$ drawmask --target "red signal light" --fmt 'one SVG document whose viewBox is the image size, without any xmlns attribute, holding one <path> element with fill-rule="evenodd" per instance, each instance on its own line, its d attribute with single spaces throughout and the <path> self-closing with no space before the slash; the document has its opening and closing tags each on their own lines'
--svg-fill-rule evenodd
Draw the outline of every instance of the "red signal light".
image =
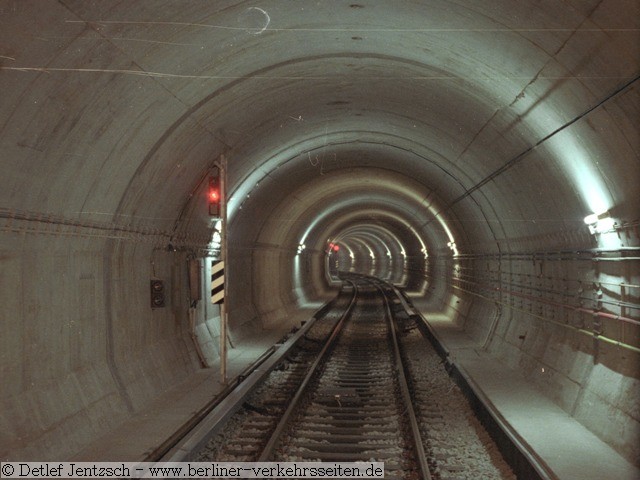
<svg viewBox="0 0 640 480">
<path fill-rule="evenodd" d="M 337 252 L 337 251 L 341 250 L 340 249 L 339 245 L 335 244 L 333 246 L 333 251 Z"/>
<path fill-rule="evenodd" d="M 221 191 L 220 170 L 218 167 L 214 167 L 211 171 L 211 175 L 209 176 L 208 197 L 209 209 L 209 213 L 211 216 L 218 217 L 221 215 Z"/>
</svg>

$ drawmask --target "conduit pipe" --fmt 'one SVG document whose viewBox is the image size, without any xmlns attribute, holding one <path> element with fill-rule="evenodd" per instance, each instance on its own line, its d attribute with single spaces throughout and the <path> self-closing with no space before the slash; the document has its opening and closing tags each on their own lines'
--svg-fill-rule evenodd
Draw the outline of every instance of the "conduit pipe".
<svg viewBox="0 0 640 480">
<path fill-rule="evenodd" d="M 520 284 L 513 282 L 508 282 L 502 281 L 501 283 L 513 287 L 517 287 L 529 290 L 567 297 L 573 297 L 577 299 L 590 301 L 592 299 L 585 297 L 577 297 L 568 293 L 550 289 L 546 289 Z M 618 307 L 631 309 L 640 310 L 640 304 L 636 304 L 628 302 L 615 301 L 604 299 L 598 301 L 608 305 L 613 305 Z M 590 283 L 596 284 L 600 286 L 613 286 L 623 288 L 638 288 L 638 286 L 630 284 L 595 281 Z M 541 278 L 534 275 L 526 275 L 530 278 L 533 278 L 537 280 Z M 554 280 L 550 277 L 543 277 L 547 280 Z M 580 282 L 578 279 L 574 281 Z"/>
<path fill-rule="evenodd" d="M 615 253 L 636 252 L 640 252 L 640 247 L 620 247 L 611 249 L 600 248 L 596 248 L 576 250 L 568 250 L 548 251 L 539 253 L 500 252 L 466 254 L 464 253 L 457 254 L 457 259 L 466 260 L 471 260 L 491 258 L 498 259 L 508 258 L 510 259 L 533 260 L 605 260 L 609 258 L 634 259 L 638 257 L 627 257 L 623 256 L 615 257 L 602 257 L 599 255 Z M 587 254 L 593 255 L 590 257 L 586 257 Z M 574 255 L 569 257 L 562 255 Z"/>
<path fill-rule="evenodd" d="M 595 104 L 590 106 L 584 111 L 579 114 L 539 140 L 533 145 L 527 148 L 505 163 L 473 186 L 465 190 L 465 192 L 453 200 L 444 208 L 438 213 L 447 212 L 455 205 L 512 167 L 523 160 L 527 156 L 545 142 L 572 125 L 603 105 L 608 101 L 621 93 L 628 88 L 634 83 L 640 79 L 640 74 L 607 95 L 606 97 Z"/>
<path fill-rule="evenodd" d="M 477 282 L 474 282 L 469 280 L 459 279 L 459 281 L 473 284 L 486 290 L 498 291 L 538 302 L 563 308 L 600 317 L 623 321 L 629 323 L 640 326 L 640 321 L 627 317 L 608 313 L 582 307 L 577 307 L 570 305 L 543 299 L 540 297 L 529 295 L 498 287 L 490 287 Z"/>
<path fill-rule="evenodd" d="M 505 302 L 499 301 L 491 298 L 466 289 L 456 285 L 450 285 L 454 288 L 486 300 L 506 306 L 513 310 L 520 311 L 528 315 L 559 326 L 571 329 L 578 332 L 603 341 L 640 354 L 640 348 L 600 335 L 598 333 L 590 331 L 543 317 L 523 309 L 513 306 Z"/>
</svg>

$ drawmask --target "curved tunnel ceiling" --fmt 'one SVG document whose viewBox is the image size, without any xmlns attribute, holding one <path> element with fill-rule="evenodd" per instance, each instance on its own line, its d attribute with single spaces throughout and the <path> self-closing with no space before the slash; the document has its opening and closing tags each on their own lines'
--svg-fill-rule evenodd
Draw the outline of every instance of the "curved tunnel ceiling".
<svg viewBox="0 0 640 480">
<path fill-rule="evenodd" d="M 319 204 L 329 211 L 342 204 L 330 187 L 307 196 L 298 191 L 316 178 L 344 169 L 352 208 L 364 208 L 371 200 L 406 218 L 436 199 L 439 206 L 421 223 L 426 233 L 436 218 L 458 231 L 460 248 L 488 248 L 506 238 L 579 228 L 585 214 L 610 210 L 630 221 L 637 204 L 619 194 L 634 187 L 616 157 L 637 157 L 633 128 L 626 120 L 638 76 L 637 15 L 620 15 L 619 11 L 638 11 L 634 1 L 557 3 L 539 9 L 526 2 L 478 6 L 473 2 L 402 3 L 391 7 L 373 3 L 326 2 L 309 7 L 304 4 L 230 2 L 171 4 L 155 10 L 146 1 L 136 5 L 66 0 L 52 5 L 29 33 L 20 29 L 20 18 L 32 19 L 37 3 L 25 2 L 3 14 L 12 20 L 4 34 L 2 64 L 4 91 L 21 92 L 4 99 L 3 142 L 11 156 L 9 182 L 3 196 L 7 205 L 29 211 L 46 210 L 59 215 L 171 229 L 207 170 L 222 153 L 229 159 L 230 218 L 243 232 L 241 217 L 256 218 L 255 213 L 238 214 L 250 194 L 263 206 L 258 222 L 279 215 L 263 208 L 287 200 L 306 204 L 299 212 L 288 211 L 309 227 L 320 213 L 312 210 Z M 392 190 L 402 176 L 415 180 L 406 196 L 421 197 L 423 205 L 394 205 Z M 361 168 L 387 176 L 388 189 L 365 188 Z M 37 178 L 22 165 L 48 159 Z M 610 142 L 602 132 L 628 137 L 626 142 Z M 529 187 L 534 203 L 518 198 Z M 69 189 L 68 178 L 81 179 Z"/>
<path fill-rule="evenodd" d="M 584 215 L 610 210 L 621 222 L 633 221 L 640 201 L 627 193 L 638 190 L 620 158 L 637 158 L 637 133 L 631 120 L 638 97 L 638 16 L 618 13 L 638 11 L 637 3 L 622 0 L 553 3 L 542 9 L 526 1 L 486 4 L 440 1 L 396 4 L 327 2 L 312 5 L 277 2 L 198 2 L 153 4 L 65 0 L 50 4 L 41 16 L 38 2 L 22 2 L 5 10 L 2 61 L 2 90 L 15 92 L 11 98 L 3 96 L 2 144 L 7 146 L 9 174 L 1 197 L 10 211 L 41 212 L 84 222 L 100 222 L 165 233 L 175 243 L 206 244 L 214 226 L 200 204 L 207 171 L 222 154 L 228 160 L 230 239 L 245 252 L 271 244 L 295 253 L 301 242 L 321 251 L 326 238 L 338 237 L 370 216 L 395 217 L 399 238 L 420 238 L 421 249 L 450 255 L 449 244 L 455 242 L 459 252 L 517 250 L 525 239 L 556 237 L 555 244 L 565 243 L 563 234 L 584 230 Z M 37 22 L 28 33 L 19 27 L 24 19 Z M 585 235 L 576 242 L 587 246 L 593 241 Z M 23 165 L 42 165 L 38 172 Z"/>
<path fill-rule="evenodd" d="M 231 2 L 170 4 L 159 10 L 110 2 L 64 1 L 41 17 L 33 33 L 8 29 L 4 34 L 3 81 L 21 94 L 5 100 L 4 144 L 11 146 L 16 170 L 8 202 L 36 212 L 44 199 L 52 212 L 104 219 L 106 215 L 134 216 L 141 223 L 172 222 L 200 176 L 222 152 L 229 158 L 232 215 L 255 185 L 266 179 L 279 186 L 268 193 L 268 198 L 285 198 L 298 183 L 279 176 L 278 167 L 298 158 L 300 181 L 336 168 L 383 168 L 408 175 L 441 197 L 444 218 L 460 222 L 483 215 L 488 223 L 506 216 L 533 218 L 546 214 L 530 205 L 506 211 L 497 193 L 519 189 L 505 173 L 548 154 L 544 168 L 553 168 L 579 191 L 586 177 L 592 184 L 568 215 L 579 221 L 589 210 L 614 208 L 619 201 L 594 164 L 593 152 L 610 153 L 606 139 L 585 147 L 581 139 L 592 115 L 600 125 L 621 121 L 618 98 L 637 96 L 632 84 L 638 76 L 635 15 L 619 16 L 618 11 L 638 8 L 633 2 L 579 2 L 535 8 L 528 2 L 480 6 L 471 2 L 385 5 L 327 2 L 308 8 L 276 2 L 256 4 Z M 43 172 L 46 182 L 19 175 L 20 158 L 55 157 L 56 171 Z M 6 16 L 27 16 L 38 6 L 27 1 Z M 90 180 L 69 191 L 62 180 L 74 175 Z M 19 194 L 28 185 L 39 193 L 31 201 Z M 498 229 L 490 235 L 499 238 L 517 233 Z M 482 230 L 472 227 L 462 229 L 476 238 Z M 531 183 L 544 186 L 546 179 L 532 177 Z M 625 181 L 623 171 L 611 181 Z M 86 117 L 103 112 L 89 124 Z M 500 176 L 500 186 L 487 181 Z"/>
</svg>

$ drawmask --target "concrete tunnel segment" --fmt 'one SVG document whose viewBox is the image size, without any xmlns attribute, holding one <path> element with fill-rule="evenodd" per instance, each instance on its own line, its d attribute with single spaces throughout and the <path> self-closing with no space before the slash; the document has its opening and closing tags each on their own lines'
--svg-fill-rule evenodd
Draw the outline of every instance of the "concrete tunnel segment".
<svg viewBox="0 0 640 480">
<path fill-rule="evenodd" d="M 203 2 L 27 1 L 0 0 L 0 136 L 3 173 L 0 183 L 0 268 L 2 323 L 2 459 L 69 459 L 201 371 L 200 348 L 206 364 L 216 362 L 217 311 L 201 302 L 195 315 L 197 343 L 193 343 L 189 315 L 187 258 L 208 258 L 215 224 L 206 212 L 205 181 L 214 162 L 225 155 L 229 168 L 229 287 L 230 335 L 238 348 L 265 348 L 336 293 L 324 274 L 327 239 L 340 238 L 354 251 L 353 266 L 403 279 L 422 311 L 460 327 L 494 357 L 520 372 L 565 410 L 628 459 L 638 459 L 638 272 L 639 150 L 638 125 L 639 19 L 637 2 L 621 0 L 556 2 L 542 6 L 533 2 L 359 2 Z M 364 232 L 392 232 L 396 240 L 386 244 L 394 267 L 414 259 L 407 271 L 378 272 L 366 258 Z M 149 279 L 163 279 L 167 289 L 166 308 L 149 308 Z M 610 218 L 607 228 L 586 225 L 583 218 L 594 213 Z"/>
</svg>

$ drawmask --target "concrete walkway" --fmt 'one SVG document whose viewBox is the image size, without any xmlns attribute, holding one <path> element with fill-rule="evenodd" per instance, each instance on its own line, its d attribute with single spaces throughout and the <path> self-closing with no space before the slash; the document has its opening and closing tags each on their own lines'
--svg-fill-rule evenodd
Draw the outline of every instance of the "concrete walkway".
<svg viewBox="0 0 640 480">
<path fill-rule="evenodd" d="M 225 387 L 220 381 L 220 365 L 216 364 L 209 368 L 198 371 L 157 399 L 141 412 L 128 419 L 124 423 L 101 438 L 93 442 L 71 459 L 73 461 L 142 461 L 208 403 L 218 395 Z M 282 336 L 283 332 L 268 334 L 254 340 L 244 340 L 241 347 L 228 350 L 227 376 L 231 381 L 261 356 L 271 344 L 275 344 Z"/>
<path fill-rule="evenodd" d="M 450 359 L 472 383 L 472 387 L 484 395 L 506 421 L 560 480 L 640 480 L 640 470 L 634 466 L 569 415 L 552 401 L 537 390 L 518 372 L 493 359 L 466 335 L 446 320 L 428 320 L 431 327 L 450 354 Z"/>
</svg>

